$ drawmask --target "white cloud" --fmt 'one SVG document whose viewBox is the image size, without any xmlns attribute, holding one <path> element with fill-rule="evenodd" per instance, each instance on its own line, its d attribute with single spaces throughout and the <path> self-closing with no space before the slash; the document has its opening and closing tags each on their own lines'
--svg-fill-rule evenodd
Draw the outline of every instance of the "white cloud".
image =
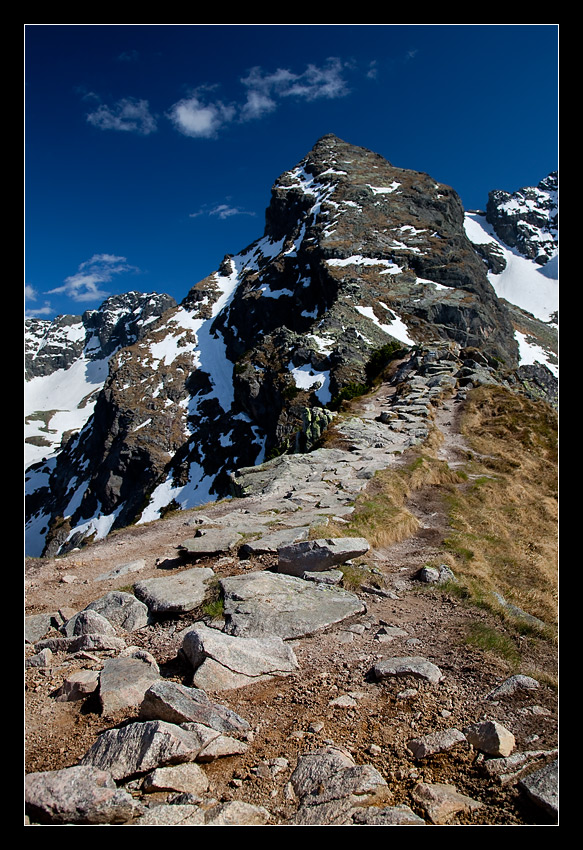
<svg viewBox="0 0 583 850">
<path fill-rule="evenodd" d="M 25 308 L 25 318 L 31 318 L 40 317 L 44 315 L 52 315 L 52 310 L 50 304 L 45 301 L 44 306 L 31 308 L 27 306 Z M 25 302 L 34 301 L 38 300 L 38 294 L 35 288 L 29 284 L 25 284 Z"/>
<path fill-rule="evenodd" d="M 198 211 L 189 215 L 192 218 L 198 217 L 202 215 L 215 216 L 222 220 L 238 215 L 242 215 L 255 216 L 255 212 L 245 210 L 223 203 L 209 209 L 207 207 L 203 207 Z"/>
<path fill-rule="evenodd" d="M 96 254 L 87 261 L 80 264 L 77 273 L 66 278 L 62 286 L 49 290 L 47 294 L 64 294 L 79 302 L 93 301 L 107 297 L 110 293 L 103 288 L 103 284 L 109 283 L 115 275 L 126 272 L 135 272 L 139 270 L 128 264 L 125 257 L 108 254 Z"/>
<path fill-rule="evenodd" d="M 157 129 L 156 118 L 150 113 L 148 101 L 131 98 L 123 98 L 112 107 L 102 104 L 93 112 L 87 114 L 87 121 L 100 129 L 136 133 L 142 135 L 148 135 Z"/>
<path fill-rule="evenodd" d="M 344 96 L 350 92 L 342 75 L 343 64 L 339 58 L 329 58 L 324 66 L 320 67 L 310 63 L 300 75 L 287 69 L 279 69 L 271 73 L 266 73 L 259 67 L 252 68 L 247 76 L 241 80 L 248 90 L 247 100 L 242 110 L 242 118 L 257 117 L 256 112 L 260 115 L 275 108 L 276 104 L 275 98 L 294 97 L 310 101 L 321 98 L 331 99 Z M 257 104 L 261 105 L 262 109 L 257 110 Z"/>
<path fill-rule="evenodd" d="M 138 61 L 139 57 L 139 53 L 136 49 L 131 49 L 131 50 L 120 53 L 117 58 L 119 62 L 134 62 Z"/>
<path fill-rule="evenodd" d="M 199 95 L 195 94 L 189 98 L 185 98 L 172 106 L 168 114 L 175 127 L 184 135 L 196 138 L 214 138 L 223 125 L 234 119 L 236 112 L 236 107 L 218 102 L 206 104 Z"/>
<path fill-rule="evenodd" d="M 185 135 L 195 138 L 215 138 L 223 127 L 233 121 L 243 122 L 259 119 L 276 110 L 282 99 L 292 97 L 310 102 L 320 98 L 331 99 L 345 96 L 350 92 L 343 76 L 344 65 L 339 58 L 330 58 L 320 67 L 310 63 L 301 74 L 280 68 L 273 72 L 267 72 L 258 66 L 251 69 L 241 82 L 246 91 L 245 98 L 239 102 L 225 103 L 220 100 L 211 100 L 206 95 L 211 88 L 207 86 L 198 88 L 192 95 L 174 104 L 167 114 L 176 128 Z"/>
<path fill-rule="evenodd" d="M 368 79 L 376 79 L 378 75 L 378 64 L 377 60 L 372 60 L 369 64 L 369 68 L 366 75 Z"/>
</svg>

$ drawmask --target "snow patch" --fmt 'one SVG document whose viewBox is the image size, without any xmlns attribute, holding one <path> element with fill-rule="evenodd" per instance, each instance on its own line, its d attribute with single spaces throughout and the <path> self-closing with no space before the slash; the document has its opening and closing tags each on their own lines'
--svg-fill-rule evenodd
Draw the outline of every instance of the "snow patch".
<svg viewBox="0 0 583 850">
<path fill-rule="evenodd" d="M 356 308 L 359 313 L 371 320 L 383 331 L 404 344 L 411 345 L 415 344 L 414 340 L 410 337 L 406 324 L 397 316 L 387 324 L 381 323 L 375 314 L 372 307 L 357 305 Z M 383 305 L 388 311 L 389 308 Z"/>
<path fill-rule="evenodd" d="M 299 367 L 295 367 L 291 361 L 288 365 L 288 370 L 292 375 L 296 385 L 299 389 L 308 390 L 313 390 L 322 404 L 328 403 L 331 399 L 331 395 L 329 387 L 330 381 L 329 369 L 321 372 L 316 372 L 309 363 Z"/>
<path fill-rule="evenodd" d="M 528 336 L 518 331 L 515 331 L 515 336 L 517 340 L 519 348 L 519 361 L 520 365 L 528 365 L 541 364 L 545 366 L 558 378 L 558 365 L 552 362 L 548 353 L 541 347 L 534 343 L 528 341 Z"/>
<path fill-rule="evenodd" d="M 506 260 L 506 268 L 499 274 L 488 273 L 488 278 L 498 296 L 525 310 L 544 322 L 549 322 L 558 309 L 558 261 L 551 260 L 543 268 L 534 261 L 525 258 L 516 251 L 509 248 L 496 236 L 492 226 L 486 222 L 485 216 L 467 213 L 465 219 L 465 228 L 467 236 L 473 244 L 495 244 Z"/>
<path fill-rule="evenodd" d="M 397 181 L 393 181 L 390 186 L 384 187 L 377 187 L 367 184 L 368 187 L 375 195 L 380 194 L 387 194 L 395 192 L 401 184 Z"/>
<path fill-rule="evenodd" d="M 327 264 L 331 266 L 364 265 L 377 265 L 399 270 L 402 270 L 391 261 L 386 259 L 365 257 L 360 255 L 354 255 L 347 258 L 332 258 L 326 260 Z M 392 271 L 389 273 L 396 273 L 396 271 Z"/>
</svg>

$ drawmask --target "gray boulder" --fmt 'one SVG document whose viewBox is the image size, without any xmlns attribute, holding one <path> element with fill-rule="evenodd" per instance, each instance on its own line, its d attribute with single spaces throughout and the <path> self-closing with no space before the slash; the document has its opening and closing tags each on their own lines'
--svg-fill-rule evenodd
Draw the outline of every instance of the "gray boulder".
<svg viewBox="0 0 583 850">
<path fill-rule="evenodd" d="M 372 765 L 357 765 L 350 753 L 339 747 L 329 746 L 300 756 L 290 780 L 291 785 L 300 802 L 296 823 L 300 825 L 337 824 L 349 823 L 354 807 L 372 805 L 388 801 L 390 794 L 386 781 Z"/>
<path fill-rule="evenodd" d="M 310 531 L 309 526 L 286 529 L 276 529 L 264 535 L 258 539 L 246 542 L 240 547 L 239 554 L 248 557 L 252 555 L 264 554 L 268 553 L 273 554 L 278 552 L 281 548 L 306 539 Z"/>
<path fill-rule="evenodd" d="M 28 774 L 25 781 L 25 798 L 27 811 L 32 818 L 41 822 L 55 824 L 103 824 L 124 823 L 144 812 L 143 807 L 139 804 L 124 790 L 118 789 L 110 772 L 88 765 L 80 765 L 59 770 Z"/>
<path fill-rule="evenodd" d="M 85 634 L 98 634 L 114 636 L 117 635 L 115 629 L 109 620 L 96 611 L 91 609 L 82 611 L 76 614 L 61 627 L 61 631 L 68 637 L 73 637 Z"/>
<path fill-rule="evenodd" d="M 442 731 L 438 731 L 422 737 L 410 740 L 407 745 L 408 749 L 412 752 L 415 758 L 422 759 L 435 754 L 446 751 L 461 743 L 466 741 L 465 735 L 459 730 L 455 728 L 451 728 Z"/>
<path fill-rule="evenodd" d="M 193 684 L 203 689 L 221 690 L 239 687 L 276 676 L 287 676 L 299 667 L 293 649 L 278 636 L 252 637 L 238 637 L 223 633 L 202 624 L 198 624 L 185 635 L 181 649 L 195 669 Z"/>
<path fill-rule="evenodd" d="M 120 657 L 106 661 L 100 675 L 99 684 L 99 697 L 103 715 L 110 715 L 120 710 L 140 706 L 145 693 L 152 684 L 159 679 L 159 674 L 156 668 L 140 659 L 132 657 Z"/>
<path fill-rule="evenodd" d="M 487 694 L 486 699 L 490 699 L 495 700 L 509 696 L 512 696 L 518 692 L 523 691 L 531 691 L 539 688 L 539 682 L 534 678 L 521 674 L 517 674 L 510 677 L 503 682 L 489 693 Z"/>
<path fill-rule="evenodd" d="M 554 816 L 558 816 L 558 760 L 554 761 L 541 768 L 519 782 L 519 788 L 536 804 Z"/>
<path fill-rule="evenodd" d="M 433 824 L 438 825 L 448 824 L 457 814 L 470 812 L 482 807 L 482 803 L 459 792 L 454 786 L 441 783 L 420 783 L 412 790 L 412 797 L 424 810 Z"/>
<path fill-rule="evenodd" d="M 332 538 L 299 542 L 286 546 L 281 547 L 278 551 L 278 572 L 301 577 L 305 571 L 317 571 L 328 570 L 333 567 L 365 554 L 371 549 L 368 541 L 363 538 Z"/>
<path fill-rule="evenodd" d="M 134 590 L 136 595 L 148 608 L 151 612 L 159 614 L 176 613 L 186 613 L 196 608 L 203 603 L 209 591 L 208 582 L 215 576 L 211 568 L 195 567 L 172 576 L 148 579 L 136 584 Z"/>
<path fill-rule="evenodd" d="M 431 662 L 424 658 L 412 656 L 413 657 L 395 657 L 386 659 L 379 662 L 372 668 L 377 679 L 408 676 L 425 679 L 434 684 L 438 683 L 442 680 L 443 675 L 439 668 Z"/>
<path fill-rule="evenodd" d="M 196 796 L 203 794 L 208 790 L 209 782 L 204 770 L 197 763 L 185 763 L 180 765 L 158 768 L 153 771 L 146 777 L 141 788 L 147 793 L 154 793 L 160 791 L 172 791 L 192 794 Z"/>
<path fill-rule="evenodd" d="M 128 632 L 134 631 L 144 627 L 148 624 L 148 611 L 147 606 L 132 594 L 121 591 L 111 591 L 88 605 L 85 610 L 95 611 L 103 616 L 112 624 Z"/>
<path fill-rule="evenodd" d="M 209 528 L 201 531 L 195 537 L 184 540 L 177 548 L 180 553 L 183 557 L 198 558 L 226 553 L 233 549 L 241 540 L 241 534 L 228 528 Z"/>
<path fill-rule="evenodd" d="M 226 707 L 213 703 L 204 691 L 197 688 L 190 688 L 168 680 L 158 680 L 145 692 L 140 708 L 140 718 L 151 720 L 161 720 L 178 724 L 190 722 L 200 723 L 222 733 L 231 734 L 242 734 L 250 729 L 248 722 Z"/>
<path fill-rule="evenodd" d="M 44 637 L 52 628 L 57 629 L 61 627 L 63 623 L 63 617 L 56 611 L 51 613 L 45 613 L 30 615 L 25 618 L 25 641 L 28 643 L 35 643 Z"/>
<path fill-rule="evenodd" d="M 318 583 L 308 582 L 293 576 L 271 573 L 266 571 L 225 578 L 220 581 L 224 595 L 225 633 L 242 637 L 259 637 L 275 635 L 287 640 L 316 633 L 351 616 L 362 613 L 366 610 L 364 603 L 356 596 L 344 590 Z"/>
<path fill-rule="evenodd" d="M 124 779 L 135 774 L 148 772 L 158 767 L 185 762 L 194 761 L 210 740 L 220 735 L 216 731 L 208 730 L 209 734 L 204 741 L 196 731 L 186 730 L 177 725 L 160 721 L 149 721 L 132 723 L 119 729 L 112 729 L 102 733 L 81 760 L 80 764 L 108 770 L 115 780 Z"/>
</svg>

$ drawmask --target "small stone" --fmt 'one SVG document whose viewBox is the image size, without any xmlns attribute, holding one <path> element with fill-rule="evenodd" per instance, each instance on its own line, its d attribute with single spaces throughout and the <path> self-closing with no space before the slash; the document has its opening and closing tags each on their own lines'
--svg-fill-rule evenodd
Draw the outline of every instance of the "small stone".
<svg viewBox="0 0 583 850">
<path fill-rule="evenodd" d="M 491 691 L 485 698 L 491 700 L 496 700 L 502 697 L 514 695 L 517 692 L 523 690 L 533 690 L 539 688 L 539 682 L 534 678 L 521 674 L 517 674 L 507 679 L 500 685 Z"/>
<path fill-rule="evenodd" d="M 153 793 L 159 791 L 172 791 L 188 793 L 197 796 L 203 794 L 208 790 L 209 784 L 206 774 L 202 768 L 196 763 L 186 763 L 178 765 L 158 768 L 153 771 L 144 779 L 143 790 L 147 793 Z"/>
<path fill-rule="evenodd" d="M 82 670 L 68 676 L 64 681 L 56 697 L 56 701 L 60 702 L 71 701 L 77 701 L 83 699 L 90 694 L 97 690 L 99 683 L 99 672 L 91 670 Z"/>
<path fill-rule="evenodd" d="M 377 663 L 374 667 L 374 673 L 377 679 L 392 677 L 410 676 L 425 679 L 434 684 L 438 683 L 443 679 L 443 675 L 438 667 L 424 658 L 412 656 L 414 657 L 395 657 L 386 659 Z"/>
<path fill-rule="evenodd" d="M 471 744 L 477 749 L 490 755 L 504 757 L 510 755 L 515 745 L 515 739 L 513 734 L 503 726 L 495 721 L 483 721 L 472 725 L 464 730 L 467 740 Z"/>
<path fill-rule="evenodd" d="M 447 824 L 457 814 L 461 812 L 470 812 L 482 807 L 482 803 L 458 792 L 454 786 L 440 783 L 431 784 L 425 783 L 419 783 L 413 790 L 412 795 L 415 801 L 423 807 L 433 824 L 440 825 Z"/>
<path fill-rule="evenodd" d="M 426 758 L 434 754 L 446 751 L 466 740 L 465 735 L 456 728 L 452 728 L 443 731 L 439 731 L 422 737 L 417 739 L 410 740 L 407 746 L 414 756 L 419 759 Z"/>
</svg>

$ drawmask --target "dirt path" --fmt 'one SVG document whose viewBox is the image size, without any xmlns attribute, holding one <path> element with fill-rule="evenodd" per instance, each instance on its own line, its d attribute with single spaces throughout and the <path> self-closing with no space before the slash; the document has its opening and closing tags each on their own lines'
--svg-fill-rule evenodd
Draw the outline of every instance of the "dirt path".
<svg viewBox="0 0 583 850">
<path fill-rule="evenodd" d="M 421 763 L 414 760 L 406 745 L 408 740 L 441 729 L 462 728 L 481 718 L 496 719 L 514 732 L 517 750 L 552 749 L 557 743 L 556 695 L 549 686 L 499 703 L 485 702 L 484 696 L 514 671 L 505 661 L 473 648 L 465 642 L 468 626 L 478 621 L 500 628 L 490 613 L 470 608 L 455 598 L 416 580 L 418 570 L 440 554 L 448 519 L 437 487 L 416 491 L 408 507 L 420 521 L 418 532 L 403 542 L 372 552 L 369 563 L 386 579 L 387 595 L 359 592 L 367 607 L 366 614 L 318 635 L 293 642 L 301 670 L 293 676 L 216 695 L 219 700 L 249 720 L 254 737 L 245 756 L 220 760 L 206 767 L 217 800 L 239 799 L 266 806 L 277 824 L 287 823 L 296 809 L 285 788 L 299 753 L 333 742 L 350 750 L 358 763 L 373 763 L 389 783 L 395 803 L 412 804 L 411 792 L 417 781 L 447 782 L 485 804 L 467 820 L 475 824 L 545 823 L 545 816 L 524 801 L 514 786 L 495 785 L 484 774 L 474 751 L 466 746 Z M 153 524 L 124 530 L 92 546 L 55 560 L 30 560 L 26 566 L 27 613 L 59 609 L 78 610 L 110 589 L 120 589 L 120 580 L 99 582 L 94 579 L 122 563 L 139 558 L 146 560 L 139 579 L 157 574 L 157 562 L 175 558 L 175 547 L 188 533 L 189 512 Z M 75 764 L 101 731 L 112 726 L 111 718 L 101 718 L 94 707 L 73 703 L 56 703 L 51 696 L 67 674 L 80 667 L 100 664 L 92 659 L 57 657 L 51 669 L 27 671 L 27 770 L 48 770 Z M 166 675 L 190 686 L 190 674 L 177 657 L 181 630 L 190 625 L 188 616 L 177 622 L 165 622 L 132 637 L 156 656 Z M 424 682 L 373 681 L 370 674 L 376 660 L 394 655 L 420 655 L 440 666 L 445 680 L 437 687 Z M 461 462 L 468 450 L 459 432 L 459 403 L 452 398 L 437 411 L 436 424 L 444 436 L 439 455 L 451 465 Z M 553 673 L 557 661 L 552 650 L 527 641 L 521 643 L 522 671 L 535 668 Z M 225 558 L 209 563 L 219 575 L 237 571 L 236 559 Z M 285 758 L 287 767 L 274 778 L 262 765 L 274 758 Z M 377 415 L 380 395 L 364 415 Z M 204 513 L 225 512 L 226 504 L 216 504 Z M 391 638 L 389 625 L 403 629 L 404 635 Z M 270 566 L 268 557 L 253 564 L 256 570 Z M 344 706 L 336 706 L 333 699 L 349 695 Z M 132 719 L 129 713 L 114 719 L 119 723 Z M 245 500 L 245 506 L 253 510 L 253 500 Z"/>
</svg>

